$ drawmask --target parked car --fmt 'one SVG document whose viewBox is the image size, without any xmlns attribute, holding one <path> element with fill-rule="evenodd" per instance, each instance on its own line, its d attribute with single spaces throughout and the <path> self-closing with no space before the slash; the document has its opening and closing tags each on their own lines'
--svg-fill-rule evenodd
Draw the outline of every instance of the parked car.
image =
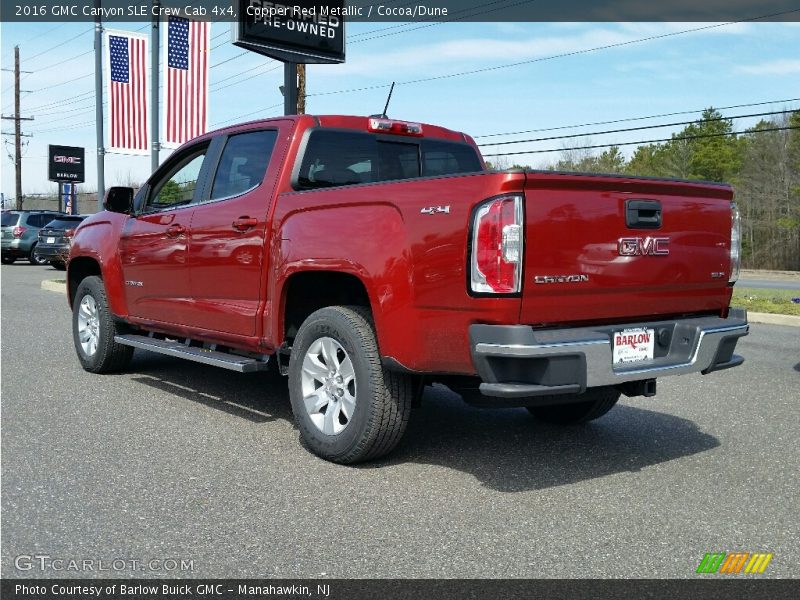
<svg viewBox="0 0 800 600">
<path fill-rule="evenodd" d="M 37 261 L 49 262 L 54 267 L 59 270 L 66 270 L 66 262 L 68 258 L 72 238 L 78 225 L 85 219 L 87 215 L 67 215 L 57 217 L 38 232 L 38 242 L 35 247 L 34 254 Z"/>
<path fill-rule="evenodd" d="M 66 214 L 57 211 L 39 210 L 9 210 L 2 212 L 1 229 L 2 233 L 0 253 L 1 264 L 11 264 L 20 258 L 29 260 L 31 264 L 43 265 L 48 263 L 47 259 L 36 258 L 35 249 L 38 244 L 38 231 L 55 218 Z"/>
<path fill-rule="evenodd" d="M 747 312 L 729 307 L 740 258 L 739 216 L 730 185 L 636 177 L 526 170 L 489 171 L 470 136 L 432 125 L 369 117 L 300 115 L 247 123 L 204 134 L 174 152 L 134 197 L 132 188 L 112 188 L 105 197 L 105 210 L 84 220 L 74 235 L 68 267 L 68 301 L 73 313 L 73 339 L 79 361 L 88 372 L 103 373 L 126 368 L 136 348 L 241 372 L 262 371 L 272 359 L 288 378 L 289 396 L 297 427 L 308 448 L 330 461 L 352 463 L 384 456 L 397 445 L 426 384 L 442 383 L 461 393 L 466 401 L 490 407 L 525 407 L 538 419 L 558 424 L 581 423 L 604 416 L 622 396 L 654 396 L 658 377 L 712 372 L 739 366 L 744 359 L 734 353 L 739 338 L 748 334 Z"/>
</svg>

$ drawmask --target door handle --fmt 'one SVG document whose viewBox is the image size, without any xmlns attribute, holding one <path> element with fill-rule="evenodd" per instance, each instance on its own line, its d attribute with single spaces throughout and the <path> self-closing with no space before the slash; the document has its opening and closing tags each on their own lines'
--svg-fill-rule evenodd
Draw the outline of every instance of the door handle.
<svg viewBox="0 0 800 600">
<path fill-rule="evenodd" d="M 662 224 L 662 209 L 660 201 L 656 200 L 626 200 L 626 224 L 628 228 L 635 229 L 659 229 Z"/>
<path fill-rule="evenodd" d="M 244 216 L 239 218 L 232 223 L 233 228 L 239 231 L 245 231 L 254 227 L 258 224 L 258 219 Z"/>
<path fill-rule="evenodd" d="M 166 233 L 167 237 L 173 238 L 178 237 L 186 233 L 186 229 L 181 225 L 177 224 L 173 224 L 167 228 Z"/>
</svg>

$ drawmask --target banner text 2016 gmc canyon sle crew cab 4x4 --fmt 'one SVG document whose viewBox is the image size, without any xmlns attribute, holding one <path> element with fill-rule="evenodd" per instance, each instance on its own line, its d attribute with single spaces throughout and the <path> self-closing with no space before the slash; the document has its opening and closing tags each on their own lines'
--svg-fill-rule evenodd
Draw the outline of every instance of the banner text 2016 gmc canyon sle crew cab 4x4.
<svg viewBox="0 0 800 600">
<path fill-rule="evenodd" d="M 106 210 L 85 220 L 75 233 L 67 275 L 76 351 L 85 370 L 102 373 L 125 368 L 135 347 L 244 372 L 264 370 L 272 357 L 288 377 L 290 401 L 300 433 L 311 450 L 333 462 L 352 463 L 382 456 L 394 448 L 405 430 L 411 408 L 426 384 L 439 381 L 462 393 L 467 401 L 492 406 L 526 406 L 537 418 L 560 423 L 584 422 L 602 416 L 621 396 L 654 395 L 657 376 L 716 371 L 741 364 L 734 351 L 738 338 L 749 332 L 745 312 L 728 308 L 739 265 L 738 215 L 729 185 L 554 172 L 488 172 L 472 138 L 440 127 L 381 118 L 302 115 L 249 123 L 205 134 L 174 152 L 135 196 L 130 188 L 111 188 L 106 197 Z"/>
</svg>

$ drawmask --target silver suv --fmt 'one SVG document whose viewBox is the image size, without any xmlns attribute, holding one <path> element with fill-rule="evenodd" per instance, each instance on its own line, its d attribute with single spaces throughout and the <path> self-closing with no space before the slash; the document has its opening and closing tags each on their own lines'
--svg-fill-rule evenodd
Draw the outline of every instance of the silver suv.
<svg viewBox="0 0 800 600">
<path fill-rule="evenodd" d="M 2 212 L 1 232 L 2 232 L 0 257 L 2 264 L 11 264 L 20 258 L 29 260 L 31 264 L 43 265 L 48 263 L 48 259 L 39 258 L 35 256 L 35 248 L 38 241 L 38 231 L 54 219 L 65 214 L 56 211 L 38 210 L 9 210 Z"/>
</svg>

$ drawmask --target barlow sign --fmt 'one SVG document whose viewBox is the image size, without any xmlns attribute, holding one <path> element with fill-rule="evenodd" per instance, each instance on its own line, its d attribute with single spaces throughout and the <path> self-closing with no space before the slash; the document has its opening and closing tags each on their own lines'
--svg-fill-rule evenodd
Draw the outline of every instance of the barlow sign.
<svg viewBox="0 0 800 600">
<path fill-rule="evenodd" d="M 49 181 L 80 183 L 85 181 L 85 150 L 81 147 L 71 147 L 56 145 L 49 145 Z"/>
<path fill-rule="evenodd" d="M 340 63 L 345 61 L 345 43 L 344 20 L 348 10 L 342 1 L 289 0 L 286 4 L 264 0 L 238 0 L 239 21 L 233 24 L 233 44 L 283 62 L 294 63 Z"/>
</svg>

